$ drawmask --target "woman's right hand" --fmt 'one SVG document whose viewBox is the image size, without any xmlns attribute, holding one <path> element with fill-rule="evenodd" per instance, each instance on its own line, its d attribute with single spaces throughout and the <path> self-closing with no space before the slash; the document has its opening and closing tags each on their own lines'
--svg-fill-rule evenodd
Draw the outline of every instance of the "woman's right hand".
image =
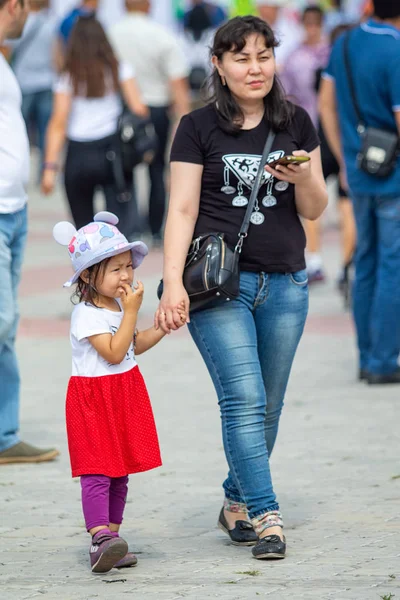
<svg viewBox="0 0 400 600">
<path fill-rule="evenodd" d="M 189 314 L 190 300 L 185 288 L 181 282 L 176 283 L 164 284 L 164 290 L 158 307 L 155 314 L 154 325 L 157 331 L 160 327 L 163 332 L 167 334 L 171 333 L 171 330 L 177 330 L 182 325 L 181 316 L 178 310 L 179 306 L 183 302 L 184 307 L 187 317 L 186 322 L 190 323 Z"/>
</svg>

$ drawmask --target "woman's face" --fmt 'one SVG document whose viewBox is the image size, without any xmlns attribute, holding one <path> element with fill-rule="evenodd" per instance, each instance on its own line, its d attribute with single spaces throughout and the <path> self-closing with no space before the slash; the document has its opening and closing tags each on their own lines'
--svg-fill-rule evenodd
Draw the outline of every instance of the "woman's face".
<svg viewBox="0 0 400 600">
<path fill-rule="evenodd" d="M 220 76 L 225 78 L 226 84 L 239 103 L 253 101 L 258 102 L 264 98 L 270 91 L 273 85 L 275 73 L 275 60 L 272 48 L 267 48 L 264 37 L 257 34 L 253 34 L 248 37 L 245 47 L 240 52 L 236 51 L 225 52 L 220 61 L 214 55 L 213 64 L 217 69 Z"/>
</svg>

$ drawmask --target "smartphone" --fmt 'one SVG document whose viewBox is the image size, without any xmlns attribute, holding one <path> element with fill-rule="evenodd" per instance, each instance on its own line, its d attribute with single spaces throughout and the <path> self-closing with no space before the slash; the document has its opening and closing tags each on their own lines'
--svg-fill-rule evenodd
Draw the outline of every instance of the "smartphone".
<svg viewBox="0 0 400 600">
<path fill-rule="evenodd" d="M 291 164 L 298 165 L 309 161 L 311 157 L 307 156 L 302 156 L 286 155 L 282 157 L 269 163 L 267 163 L 270 167 L 274 168 L 275 166 L 280 165 L 286 166 Z"/>
</svg>

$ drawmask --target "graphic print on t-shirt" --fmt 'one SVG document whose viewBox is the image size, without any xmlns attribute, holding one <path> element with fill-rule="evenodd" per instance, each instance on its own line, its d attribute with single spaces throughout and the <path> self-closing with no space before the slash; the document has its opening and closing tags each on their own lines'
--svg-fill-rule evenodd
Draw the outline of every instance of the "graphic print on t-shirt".
<svg viewBox="0 0 400 600">
<path fill-rule="evenodd" d="M 232 199 L 232 206 L 241 207 L 248 205 L 248 199 L 244 194 L 243 186 L 246 186 L 251 191 L 255 181 L 261 160 L 261 155 L 237 154 L 226 154 L 222 158 L 225 165 L 224 170 L 224 185 L 220 190 L 227 194 L 232 194 L 236 191 L 237 195 Z M 272 194 L 274 179 L 272 175 L 264 171 L 261 181 L 261 186 L 267 183 L 267 192 L 262 201 L 264 207 L 271 207 L 277 205 L 277 200 Z M 277 150 L 269 154 L 267 162 L 271 162 L 280 158 L 286 153 L 282 150 Z M 232 173 L 238 181 L 236 189 L 231 185 L 230 178 Z M 261 224 L 264 219 L 261 220 L 261 214 L 251 219 L 254 224 Z M 258 199 L 255 206 L 255 212 L 259 212 Z"/>
</svg>

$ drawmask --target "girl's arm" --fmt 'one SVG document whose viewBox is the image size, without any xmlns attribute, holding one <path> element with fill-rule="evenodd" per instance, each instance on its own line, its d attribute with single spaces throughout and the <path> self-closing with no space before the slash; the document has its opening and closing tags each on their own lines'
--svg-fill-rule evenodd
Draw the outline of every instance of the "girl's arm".
<svg viewBox="0 0 400 600">
<path fill-rule="evenodd" d="M 115 336 L 110 333 L 95 335 L 88 338 L 89 341 L 101 357 L 111 364 L 119 364 L 124 360 L 129 349 L 132 343 L 133 331 L 135 330 L 137 318 L 137 313 L 125 313 L 122 319 L 121 324 Z"/>
<path fill-rule="evenodd" d="M 155 329 L 161 328 L 164 333 L 168 333 L 172 330 L 176 330 L 181 324 L 178 308 L 183 301 L 186 315 L 189 315 L 189 298 L 182 281 L 182 276 L 188 250 L 191 242 L 199 210 L 203 165 L 180 162 L 171 162 L 171 186 L 170 199 L 164 239 L 164 265 L 163 270 L 164 292 L 155 316 Z"/>
<path fill-rule="evenodd" d="M 72 98 L 70 94 L 62 93 L 54 93 L 54 99 L 52 116 L 48 127 L 46 139 L 45 164 L 42 179 L 42 193 L 49 194 L 53 191 L 56 180 L 59 163 L 60 154 L 65 142 L 67 125 L 72 103 Z"/>
<path fill-rule="evenodd" d="M 135 351 L 136 356 L 141 354 L 145 352 L 155 346 L 166 334 L 160 329 L 156 330 L 154 326 L 144 331 L 137 332 L 136 338 Z"/>
<path fill-rule="evenodd" d="M 160 329 L 156 329 L 154 326 L 144 331 L 138 331 L 136 334 L 135 351 L 135 355 L 139 355 L 145 352 L 155 346 L 166 334 L 165 332 Z M 186 324 L 186 315 L 183 304 L 178 308 L 178 312 L 180 316 L 180 328 Z"/>
<path fill-rule="evenodd" d="M 143 103 L 135 78 L 131 78 L 120 83 L 123 98 L 129 109 L 134 113 L 142 117 L 149 117 L 149 110 L 147 106 Z"/>
<path fill-rule="evenodd" d="M 133 341 L 133 337 L 136 326 L 138 312 L 142 303 L 144 290 L 142 282 L 138 282 L 134 292 L 129 285 L 125 284 L 121 286 L 125 292 L 121 296 L 121 302 L 124 310 L 124 314 L 119 328 L 115 335 L 106 333 L 92 336 L 88 338 L 89 341 L 99 354 L 107 361 L 112 364 L 120 364 L 124 359 Z"/>
<path fill-rule="evenodd" d="M 295 201 L 298 214 L 303 217 L 310 220 L 316 220 L 326 208 L 328 201 L 328 195 L 322 169 L 320 148 L 318 147 L 309 153 L 303 150 L 294 151 L 293 155 L 310 157 L 310 161 L 299 165 L 290 165 L 286 166 L 280 165 L 275 169 L 267 165 L 265 168 L 267 172 L 271 173 L 276 179 L 286 181 L 295 185 Z"/>
</svg>

